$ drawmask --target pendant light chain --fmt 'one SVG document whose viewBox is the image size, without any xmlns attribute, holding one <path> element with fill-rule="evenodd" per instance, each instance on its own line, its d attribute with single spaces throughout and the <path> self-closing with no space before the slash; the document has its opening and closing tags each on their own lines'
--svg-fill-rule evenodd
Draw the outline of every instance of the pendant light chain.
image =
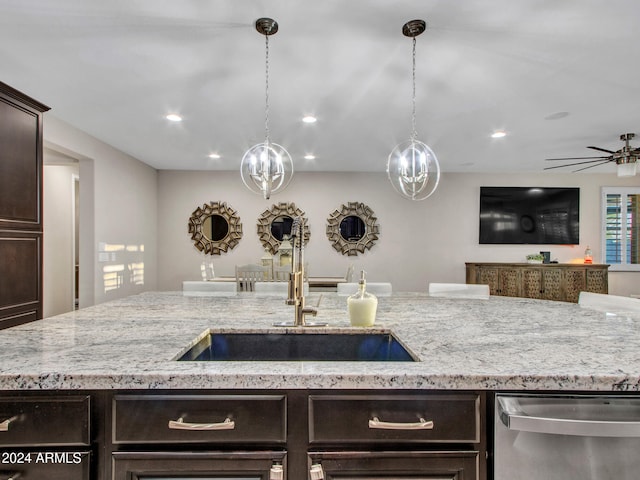
<svg viewBox="0 0 640 480">
<path fill-rule="evenodd" d="M 265 142 L 267 145 L 270 143 L 269 120 L 269 35 L 265 35 L 265 53 L 266 51 L 265 60 L 265 138 Z"/>
<path fill-rule="evenodd" d="M 412 62 L 412 100 L 412 125 L 411 140 L 414 141 L 417 139 L 416 120 L 416 37 L 413 37 Z"/>
</svg>

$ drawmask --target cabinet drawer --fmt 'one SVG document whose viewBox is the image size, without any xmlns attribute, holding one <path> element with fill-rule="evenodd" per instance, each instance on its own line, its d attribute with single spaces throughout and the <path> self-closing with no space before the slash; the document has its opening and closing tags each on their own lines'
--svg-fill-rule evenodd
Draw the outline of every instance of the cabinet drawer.
<svg viewBox="0 0 640 480">
<path fill-rule="evenodd" d="M 145 443 L 220 443 L 229 444 L 238 443 L 281 444 L 286 442 L 286 397 L 282 395 L 117 395 L 113 401 L 113 443 L 118 444 Z"/>
<path fill-rule="evenodd" d="M 193 479 L 248 480 L 259 480 L 273 478 L 270 474 L 271 469 L 277 464 L 286 466 L 286 452 L 280 451 L 252 451 L 214 452 L 206 451 L 186 452 L 113 452 L 112 457 L 112 480 L 172 479 L 181 480 Z"/>
<path fill-rule="evenodd" d="M 22 450 L 18 451 L 2 450 L 0 454 L 0 479 L 38 480 L 42 479 L 53 480 L 90 480 L 90 451 L 28 451 Z"/>
<path fill-rule="evenodd" d="M 378 451 L 372 452 L 352 451 L 330 452 L 310 452 L 308 464 L 320 464 L 326 480 L 349 479 L 365 479 L 394 480 L 398 479 L 417 480 L 479 480 L 479 451 Z"/>
<path fill-rule="evenodd" d="M 90 441 L 89 422 L 89 414 L 90 402 L 88 396 L 73 396 L 71 397 L 8 397 L 0 398 L 0 446 L 42 446 L 55 445 L 60 446 L 89 445 Z"/>
<path fill-rule="evenodd" d="M 480 400 L 477 394 L 435 395 L 395 395 L 391 396 L 363 395 L 332 396 L 328 395 L 312 395 L 309 399 L 309 435 L 311 444 L 386 443 L 478 443 L 480 439 Z"/>
</svg>

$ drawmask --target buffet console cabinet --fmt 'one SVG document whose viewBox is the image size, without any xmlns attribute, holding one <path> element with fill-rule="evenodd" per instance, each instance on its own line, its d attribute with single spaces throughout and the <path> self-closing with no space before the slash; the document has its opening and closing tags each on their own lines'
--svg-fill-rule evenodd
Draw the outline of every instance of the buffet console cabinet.
<svg viewBox="0 0 640 480">
<path fill-rule="evenodd" d="M 226 391 L 212 390 L 146 391 L 53 392 L 49 394 L 25 392 L 0 394 L 0 479 L 94 480 L 205 479 L 282 480 L 372 478 L 377 480 L 428 479 L 487 480 L 487 393 L 471 391 L 326 391 L 296 390 Z"/>
<path fill-rule="evenodd" d="M 577 303 L 580 291 L 585 291 L 595 293 L 608 293 L 608 271 L 609 265 L 603 264 L 541 264 L 519 263 L 466 263 L 466 284 L 485 284 L 489 285 L 491 295 L 495 295 L 564 301 Z"/>
</svg>

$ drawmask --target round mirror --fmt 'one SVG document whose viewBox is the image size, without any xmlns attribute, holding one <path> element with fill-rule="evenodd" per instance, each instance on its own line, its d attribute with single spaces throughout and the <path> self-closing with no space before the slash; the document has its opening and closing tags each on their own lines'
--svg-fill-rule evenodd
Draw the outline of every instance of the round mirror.
<svg viewBox="0 0 640 480">
<path fill-rule="evenodd" d="M 235 210 L 228 206 L 223 202 L 211 202 L 197 208 L 192 214 L 189 220 L 189 232 L 196 248 L 200 251 L 206 254 L 219 255 L 229 249 L 233 249 L 238 243 L 242 236 L 242 226 L 240 219 Z"/>
<path fill-rule="evenodd" d="M 303 231 L 302 236 L 305 246 L 308 242 L 310 237 L 310 232 L 304 212 L 300 209 L 292 202 L 282 202 L 273 205 L 270 209 L 264 211 L 258 219 L 257 232 L 264 249 L 273 255 L 275 255 L 279 248 L 282 241 L 290 236 L 293 219 L 300 216 L 303 220 Z"/>
<path fill-rule="evenodd" d="M 275 218 L 271 223 L 271 233 L 274 238 L 281 242 L 285 237 L 285 236 L 290 237 L 291 233 L 291 229 L 293 221 L 293 217 L 286 215 L 282 215 Z"/>
<path fill-rule="evenodd" d="M 364 221 L 359 217 L 355 215 L 349 215 L 344 218 L 340 223 L 340 234 L 344 240 L 349 242 L 361 240 L 364 236 L 366 232 L 366 225 Z"/>
<path fill-rule="evenodd" d="M 335 210 L 328 218 L 326 232 L 327 236 L 335 250 L 345 255 L 353 256 L 359 253 L 364 253 L 367 249 L 371 249 L 378 239 L 379 229 L 376 218 L 373 211 L 365 204 L 358 202 L 349 202 L 347 205 L 343 204 L 340 209 Z"/>
<path fill-rule="evenodd" d="M 203 233 L 209 240 L 218 242 L 224 239 L 227 235 L 229 231 L 229 225 L 227 221 L 222 215 L 215 214 L 205 218 L 203 224 Z"/>
</svg>

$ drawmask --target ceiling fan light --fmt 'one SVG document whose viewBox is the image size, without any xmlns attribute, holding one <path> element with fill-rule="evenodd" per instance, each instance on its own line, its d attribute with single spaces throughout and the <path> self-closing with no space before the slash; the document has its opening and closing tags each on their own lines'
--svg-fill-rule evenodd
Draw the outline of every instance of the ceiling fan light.
<svg viewBox="0 0 640 480">
<path fill-rule="evenodd" d="M 637 162 L 632 162 L 630 163 L 619 163 L 617 166 L 617 177 L 628 177 L 635 176 L 637 171 Z"/>
</svg>

